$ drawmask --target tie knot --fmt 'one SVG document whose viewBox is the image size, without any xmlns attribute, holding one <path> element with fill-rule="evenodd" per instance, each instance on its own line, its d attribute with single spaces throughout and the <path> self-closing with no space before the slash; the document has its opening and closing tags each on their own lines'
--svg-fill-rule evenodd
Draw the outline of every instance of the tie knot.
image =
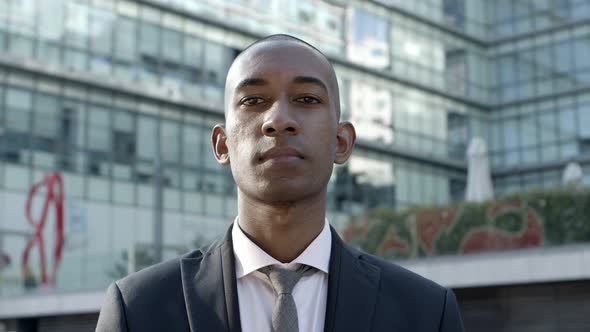
<svg viewBox="0 0 590 332">
<path fill-rule="evenodd" d="M 304 276 L 310 275 L 316 272 L 316 269 L 310 266 L 302 264 L 299 268 L 295 270 L 291 270 L 269 266 L 261 268 L 259 271 L 266 274 L 270 281 L 273 288 L 278 295 L 283 294 L 290 294 L 297 283 L 300 279 Z"/>
</svg>

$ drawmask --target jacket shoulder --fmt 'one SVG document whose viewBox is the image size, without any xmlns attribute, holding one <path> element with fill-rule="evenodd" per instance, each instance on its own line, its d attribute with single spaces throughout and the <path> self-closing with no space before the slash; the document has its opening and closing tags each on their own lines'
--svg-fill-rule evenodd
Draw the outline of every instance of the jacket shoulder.
<svg viewBox="0 0 590 332">
<path fill-rule="evenodd" d="M 379 268 L 381 277 L 381 284 L 384 286 L 390 286 L 400 290 L 405 290 L 412 293 L 414 295 L 424 296 L 430 298 L 444 298 L 447 289 L 433 281 L 420 275 L 383 258 L 362 252 L 353 248 L 349 247 L 352 252 L 358 255 L 359 259 L 364 261 Z"/>
<path fill-rule="evenodd" d="M 403 330 L 420 331 L 464 331 L 461 320 L 460 312 L 454 295 L 451 290 L 400 266 L 394 263 L 372 255 L 361 252 L 355 249 L 351 249 L 357 256 L 359 260 L 379 271 L 379 293 L 374 318 L 384 326 L 392 326 L 396 322 L 397 326 L 405 326 Z"/>
<path fill-rule="evenodd" d="M 157 299 L 174 294 L 182 294 L 181 267 L 180 261 L 183 259 L 197 259 L 202 256 L 201 250 L 194 250 L 182 256 L 150 266 L 146 268 L 131 274 L 115 282 L 120 290 L 122 296 L 125 302 L 128 306 L 132 306 L 137 302 L 145 302 L 152 298 L 157 301 Z"/>
<path fill-rule="evenodd" d="M 157 264 L 131 274 L 122 279 L 115 282 L 113 290 L 118 290 L 122 314 L 130 331 L 150 331 L 183 330 L 188 326 L 182 280 L 181 265 L 181 260 L 187 258 L 198 258 L 202 256 L 201 251 L 193 251 L 180 257 Z"/>
</svg>

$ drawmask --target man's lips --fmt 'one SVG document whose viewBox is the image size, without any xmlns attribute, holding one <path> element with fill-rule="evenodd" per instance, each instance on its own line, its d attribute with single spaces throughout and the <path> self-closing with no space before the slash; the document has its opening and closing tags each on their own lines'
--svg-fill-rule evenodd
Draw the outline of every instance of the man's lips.
<svg viewBox="0 0 590 332">
<path fill-rule="evenodd" d="M 290 147 L 276 147 L 268 150 L 262 153 L 259 160 L 263 162 L 268 160 L 279 161 L 287 161 L 292 160 L 303 159 L 302 153 L 298 150 L 294 148 Z"/>
</svg>

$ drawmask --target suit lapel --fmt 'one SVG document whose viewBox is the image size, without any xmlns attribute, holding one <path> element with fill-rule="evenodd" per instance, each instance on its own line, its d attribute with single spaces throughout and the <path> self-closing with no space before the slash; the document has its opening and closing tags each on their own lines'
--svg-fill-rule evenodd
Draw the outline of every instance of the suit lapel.
<svg viewBox="0 0 590 332">
<path fill-rule="evenodd" d="M 215 331 L 240 332 L 239 312 L 233 250 L 231 238 L 231 226 L 225 236 L 220 242 L 215 243 L 205 252 L 196 251 L 186 256 L 181 259 L 181 271 L 183 288 L 189 323 L 192 332 L 205 331 Z"/>
<path fill-rule="evenodd" d="M 229 330 L 231 332 L 241 332 L 241 325 L 240 318 L 236 276 L 235 271 L 235 256 L 233 250 L 233 243 L 231 237 L 232 228 L 233 224 L 229 228 L 224 243 L 221 249 L 222 264 L 223 276 L 224 290 L 228 320 Z"/>
<path fill-rule="evenodd" d="M 361 253 L 346 246 L 332 227 L 332 243 L 328 281 L 328 292 L 324 332 L 341 331 L 366 331 L 371 329 L 372 319 L 377 296 L 381 269 L 361 259 Z"/>
</svg>

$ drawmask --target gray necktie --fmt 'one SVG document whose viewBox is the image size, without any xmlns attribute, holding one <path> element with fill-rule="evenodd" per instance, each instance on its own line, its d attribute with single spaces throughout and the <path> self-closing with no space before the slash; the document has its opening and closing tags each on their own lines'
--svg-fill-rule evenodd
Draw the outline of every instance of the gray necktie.
<svg viewBox="0 0 590 332">
<path fill-rule="evenodd" d="M 313 274 L 317 271 L 315 268 L 305 265 L 301 265 L 297 270 L 290 270 L 268 266 L 260 269 L 259 271 L 267 275 L 277 295 L 272 314 L 272 332 L 299 332 L 297 309 L 291 292 L 301 277 Z"/>
</svg>

